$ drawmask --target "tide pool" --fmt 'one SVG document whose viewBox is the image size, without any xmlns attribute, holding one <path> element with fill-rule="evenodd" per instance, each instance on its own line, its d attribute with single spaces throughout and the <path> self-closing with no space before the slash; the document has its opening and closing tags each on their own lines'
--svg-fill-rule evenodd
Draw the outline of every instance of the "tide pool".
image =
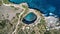
<svg viewBox="0 0 60 34">
<path fill-rule="evenodd" d="M 15 4 L 26 3 L 28 4 L 29 8 L 36 9 L 40 11 L 40 12 L 46 16 L 55 16 L 55 15 L 60 18 L 60 0 L 8 0 L 11 2 Z"/>
<path fill-rule="evenodd" d="M 34 22 L 37 18 L 37 17 L 34 13 L 30 12 L 32 13 L 27 14 L 23 19 L 22 21 L 27 24 L 29 24 L 34 23 Z"/>
</svg>

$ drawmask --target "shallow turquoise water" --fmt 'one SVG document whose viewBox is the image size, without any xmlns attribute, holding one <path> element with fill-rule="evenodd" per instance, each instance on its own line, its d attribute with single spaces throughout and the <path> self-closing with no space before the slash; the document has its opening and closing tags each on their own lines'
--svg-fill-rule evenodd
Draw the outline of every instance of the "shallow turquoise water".
<svg viewBox="0 0 60 34">
<path fill-rule="evenodd" d="M 35 19 L 36 17 L 37 16 L 33 13 L 29 13 L 29 14 L 25 16 L 25 19 L 29 21 L 31 21 Z"/>
<path fill-rule="evenodd" d="M 30 24 L 34 22 L 37 18 L 37 17 L 34 13 L 30 12 L 32 13 L 27 14 L 23 19 L 22 21 L 27 24 Z"/>
</svg>

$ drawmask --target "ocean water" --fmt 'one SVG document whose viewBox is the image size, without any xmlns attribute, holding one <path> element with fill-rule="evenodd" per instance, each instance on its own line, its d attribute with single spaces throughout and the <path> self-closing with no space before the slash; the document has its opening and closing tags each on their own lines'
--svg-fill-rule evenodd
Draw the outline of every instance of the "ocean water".
<svg viewBox="0 0 60 34">
<path fill-rule="evenodd" d="M 28 4 L 29 8 L 37 9 L 38 10 L 43 14 L 48 17 L 49 16 L 56 16 L 60 18 L 60 0 L 8 0 L 11 2 L 15 4 L 17 4 L 24 3 L 24 2 Z"/>
<path fill-rule="evenodd" d="M 34 13 L 30 12 L 32 13 L 27 14 L 23 19 L 22 21 L 27 24 L 29 24 L 34 23 L 34 22 L 37 18 L 37 17 Z"/>
</svg>

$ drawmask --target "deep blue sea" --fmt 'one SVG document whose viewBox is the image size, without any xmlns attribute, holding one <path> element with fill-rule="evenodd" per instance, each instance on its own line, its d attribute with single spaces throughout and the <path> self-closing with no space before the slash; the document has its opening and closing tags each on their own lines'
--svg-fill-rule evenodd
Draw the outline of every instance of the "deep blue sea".
<svg viewBox="0 0 60 34">
<path fill-rule="evenodd" d="M 24 3 L 24 2 L 28 4 L 29 8 L 37 9 L 38 10 L 42 13 L 46 15 L 44 16 L 52 16 L 57 15 L 55 16 L 60 17 L 60 0 L 8 0 L 11 2 L 15 4 L 17 4 Z"/>
</svg>

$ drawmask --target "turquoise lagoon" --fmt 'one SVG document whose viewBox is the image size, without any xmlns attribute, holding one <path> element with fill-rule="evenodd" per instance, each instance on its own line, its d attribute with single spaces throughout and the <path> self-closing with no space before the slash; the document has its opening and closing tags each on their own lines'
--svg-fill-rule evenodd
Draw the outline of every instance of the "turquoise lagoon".
<svg viewBox="0 0 60 34">
<path fill-rule="evenodd" d="M 29 24 L 34 23 L 34 22 L 37 18 L 37 17 L 34 13 L 30 12 L 32 13 L 27 14 L 23 19 L 22 21 L 27 24 Z"/>
</svg>

